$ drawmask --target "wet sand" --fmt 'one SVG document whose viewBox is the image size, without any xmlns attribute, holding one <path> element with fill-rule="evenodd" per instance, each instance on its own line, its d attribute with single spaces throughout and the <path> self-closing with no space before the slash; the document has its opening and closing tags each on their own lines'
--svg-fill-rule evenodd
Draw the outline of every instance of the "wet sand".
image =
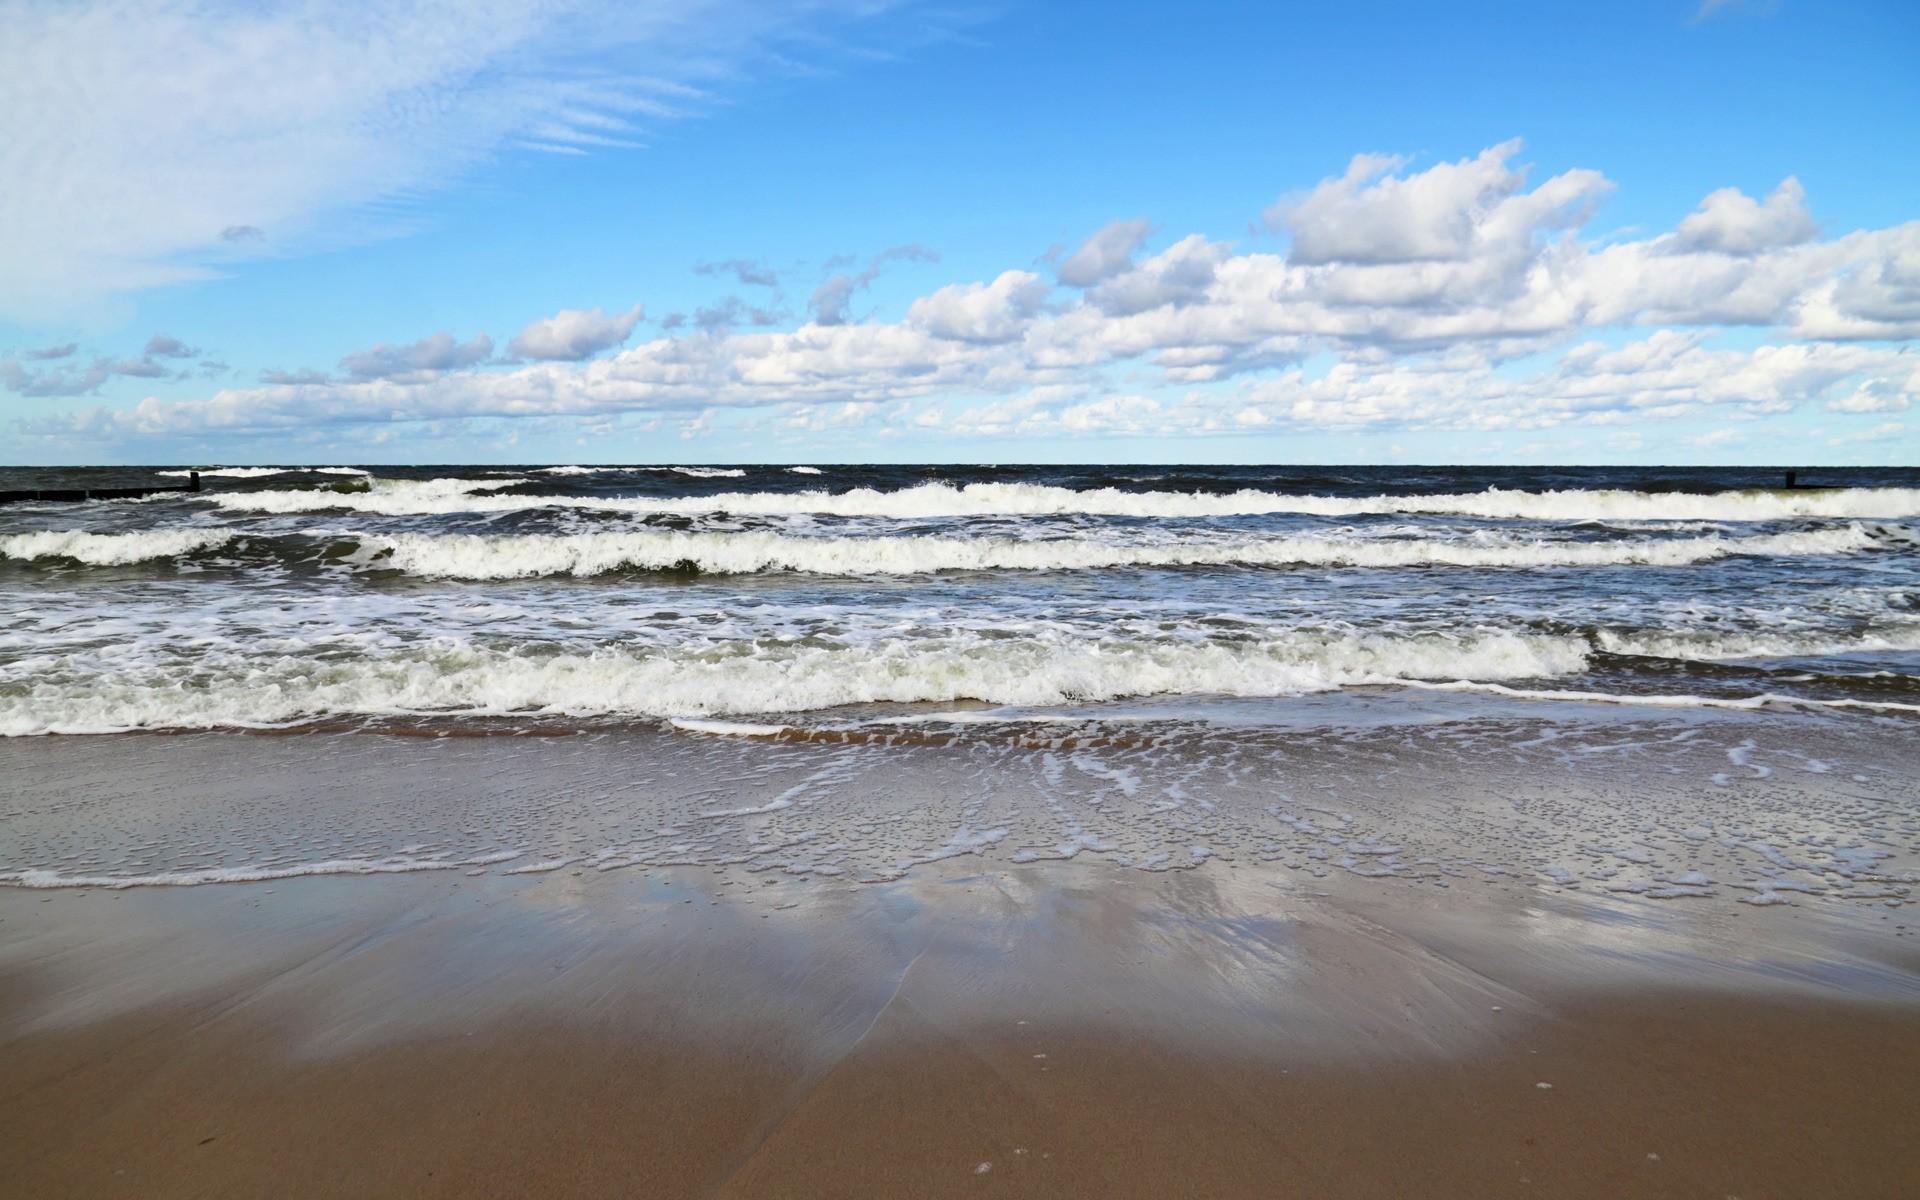
<svg viewBox="0 0 1920 1200">
<path fill-rule="evenodd" d="M 1668 901 L 1493 877 L 1472 887 L 1337 872 L 1316 877 L 1247 856 L 1165 872 L 1094 860 L 1013 862 L 959 854 L 876 884 L 710 865 L 506 875 L 500 867 L 185 887 L 0 889 L 0 1195 L 789 1196 L 1562 1196 L 1852 1197 L 1920 1195 L 1920 922 L 1903 896 L 1857 903 L 1798 896 L 1760 909 L 1722 897 Z M 66 776 L 76 799 L 114 775 L 112 739 L 92 740 L 100 776 Z M 166 779 L 165 754 L 147 744 L 143 780 Z M 405 739 L 364 739 L 365 754 L 406 754 Z"/>
<path fill-rule="evenodd" d="M 1334 896 L 1260 902 L 1260 883 L 1148 876 L 1077 864 L 1027 864 L 1000 878 L 965 875 L 777 901 L 715 899 L 694 880 L 308 880 L 278 887 L 0 895 L 7 1020 L 0 1049 L 0 1192 L 9 1195 L 1023 1195 L 1892 1196 L 1920 1192 L 1920 1010 L 1910 990 L 1916 962 L 1825 921 L 1807 937 L 1783 914 L 1755 914 L 1768 953 L 1745 965 L 1711 951 L 1721 934 L 1689 928 L 1637 931 L 1638 955 L 1610 965 L 1604 913 L 1511 914 L 1546 926 L 1544 944 L 1461 933 L 1479 954 L 1448 953 Z"/>
</svg>

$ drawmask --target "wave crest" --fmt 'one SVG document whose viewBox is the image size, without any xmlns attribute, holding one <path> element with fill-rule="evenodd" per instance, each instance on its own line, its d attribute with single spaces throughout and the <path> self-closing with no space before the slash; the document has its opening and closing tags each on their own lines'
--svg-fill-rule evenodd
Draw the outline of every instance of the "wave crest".
<svg viewBox="0 0 1920 1200">
<path fill-rule="evenodd" d="M 1734 491 L 1706 494 L 1589 490 L 1529 492 L 1494 489 L 1476 493 L 1353 497 L 1284 494 L 1248 489 L 1226 494 L 1066 488 L 1022 483 L 924 484 L 891 492 L 864 487 L 843 492 L 741 492 L 679 497 L 595 497 L 485 494 L 507 483 L 456 479 L 417 481 L 375 478 L 366 494 L 284 491 L 214 493 L 207 498 L 229 510 L 284 513 L 341 509 L 393 516 L 464 512 L 497 512 L 549 507 L 649 513 L 845 516 L 902 519 L 1010 515 L 1084 515 L 1154 518 L 1200 518 L 1289 514 L 1332 517 L 1398 514 L 1452 515 L 1472 518 L 1559 521 L 1773 521 L 1799 519 L 1899 519 L 1920 516 L 1920 488 L 1868 488 L 1780 491 Z M 742 474 L 715 469 L 672 468 L 685 473 Z"/>
<path fill-rule="evenodd" d="M 770 532 L 628 532 L 557 535 L 359 534 L 360 542 L 380 555 L 380 564 L 420 576 L 481 580 L 563 575 L 588 576 L 626 570 L 692 569 L 711 574 L 744 574 L 773 571 L 849 576 L 996 570 L 1043 571 L 1200 566 L 1455 567 L 1508 568 L 1639 565 L 1680 566 L 1739 555 L 1792 556 L 1847 554 L 1871 548 L 1876 540 L 1858 526 L 1839 529 L 1738 538 L 1717 536 L 1589 542 L 1294 537 L 1131 544 L 1080 538 L 1035 540 L 933 536 L 799 537 Z"/>
<path fill-rule="evenodd" d="M 1503 633 L 1401 636 L 1292 633 L 1226 641 L 1044 635 L 993 637 L 963 631 L 936 638 L 898 638 L 867 645 L 750 641 L 665 648 L 603 647 L 590 652 L 521 652 L 450 639 L 383 657 L 320 661 L 305 656 L 236 654 L 223 661 L 211 656 L 104 677 L 80 673 L 65 684 L 51 662 L 29 694 L 0 694 L 0 734 L 93 733 L 166 728 L 269 727 L 340 716 L 521 715 L 673 718 L 806 711 L 860 704 L 974 701 L 1039 706 L 1161 695 L 1285 696 L 1417 679 L 1486 681 L 1556 677 L 1584 670 L 1589 650 L 1584 638 Z"/>
<path fill-rule="evenodd" d="M 81 531 L 46 531 L 0 536 L 0 557 L 24 560 L 49 559 L 69 559 L 93 566 L 119 566 L 204 552 L 227 544 L 235 536 L 231 531 L 207 529 L 160 529 L 116 534 L 104 534 Z"/>
</svg>

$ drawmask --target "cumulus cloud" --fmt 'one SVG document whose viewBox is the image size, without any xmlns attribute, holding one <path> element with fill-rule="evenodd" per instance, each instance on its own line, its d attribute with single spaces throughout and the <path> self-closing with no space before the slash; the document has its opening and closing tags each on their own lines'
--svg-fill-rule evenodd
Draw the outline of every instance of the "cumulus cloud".
<svg viewBox="0 0 1920 1200">
<path fill-rule="evenodd" d="M 1067 286 L 1085 288 L 1101 283 L 1129 267 L 1134 255 L 1156 228 L 1146 219 L 1114 220 L 1091 236 L 1070 256 L 1060 263 L 1057 274 L 1058 281 Z"/>
<path fill-rule="evenodd" d="M 1766 250 L 1803 243 L 1816 236 L 1817 229 L 1805 205 L 1805 191 L 1796 178 L 1789 176 L 1761 203 L 1732 187 L 1710 192 L 1695 212 L 1681 222 L 1676 231 L 1678 244 L 1687 249 L 1749 256 Z"/>
<path fill-rule="evenodd" d="M 492 357 L 493 346 L 490 338 L 482 332 L 464 343 L 458 342 L 451 333 L 442 331 L 415 342 L 401 345 L 381 343 L 346 356 L 340 363 L 351 377 L 358 380 L 387 379 L 414 379 L 485 362 Z"/>
<path fill-rule="evenodd" d="M 509 341 L 509 353 L 519 358 L 549 361 L 581 361 L 611 347 L 625 342 L 644 315 L 644 306 L 636 304 L 632 309 L 609 316 L 600 306 L 590 310 L 563 310 L 553 316 L 531 322 Z"/>
<path fill-rule="evenodd" d="M 978 343 L 1006 342 L 1020 335 L 1026 323 L 1039 311 L 1050 289 L 1044 280 L 1029 271 L 1007 271 L 988 284 L 950 285 L 914 302 L 908 311 L 907 323 L 938 338 Z"/>
<path fill-rule="evenodd" d="M 638 128 L 702 111 L 758 65 L 851 58 L 850 37 L 891 45 L 968 17 L 920 9 L 915 0 L 819 0 L 799 6 L 764 0 L 662 0 L 638 6 L 610 0 L 339 0 L 325 4 L 207 0 L 17 0 L 0 6 L 0 179 L 0 317 L 42 320 L 130 291 L 207 277 L 238 257 L 326 244 L 331 217 L 366 203 L 440 187 L 503 148 L 580 151 L 631 144 Z"/>
<path fill-rule="evenodd" d="M 272 369 L 260 372 L 260 382 L 271 385 L 317 385 L 329 383 L 331 378 L 327 373 L 310 368 L 301 368 L 294 371 Z"/>
<path fill-rule="evenodd" d="M 750 305 L 738 296 L 730 296 L 712 305 L 697 307 L 693 315 L 693 322 L 697 329 L 710 332 L 725 330 L 743 326 L 769 326 L 779 322 L 783 317 L 777 310 Z"/>
<path fill-rule="evenodd" d="M 779 281 L 777 273 L 768 264 L 756 260 L 731 259 L 723 261 L 697 264 L 694 269 L 696 273 L 710 276 L 730 274 L 743 286 L 777 287 Z"/>
<path fill-rule="evenodd" d="M 15 394 L 31 398 L 69 397 L 93 394 L 115 376 L 151 379 L 169 378 L 168 369 L 149 355 L 130 359 L 96 358 L 85 367 L 63 362 L 53 368 L 35 369 L 22 366 L 17 357 L 0 360 L 0 384 Z M 29 359 L 58 360 L 70 357 L 76 347 L 66 345 L 24 355 Z M 187 373 L 183 372 L 175 378 L 184 378 Z"/>
<path fill-rule="evenodd" d="M 1057 399 L 1019 397 L 965 410 L 948 424 L 953 432 L 1036 438 L 1071 434 L 1137 438 L 1230 435 L 1254 428 L 1312 431 L 1419 430 L 1534 430 L 1576 425 L 1614 426 L 1632 420 L 1660 420 L 1718 412 L 1757 417 L 1817 403 L 1839 412 L 1892 410 L 1920 400 L 1920 359 L 1902 351 L 1856 347 L 1769 346 L 1746 352 L 1705 348 L 1699 335 L 1662 331 L 1615 349 L 1597 342 L 1575 346 L 1546 369 L 1517 376 L 1477 353 L 1437 356 L 1380 366 L 1343 362 L 1316 379 L 1296 370 L 1221 394 L 1191 393 L 1176 402 L 1131 394 Z M 1901 401 L 1882 409 L 1849 407 L 1856 396 L 1880 389 Z"/>
<path fill-rule="evenodd" d="M 68 342 L 22 351 L 19 357 L 33 361 L 46 361 L 63 359 L 72 356 L 78 349 L 77 343 Z"/>
<path fill-rule="evenodd" d="M 1400 157 L 1367 154 L 1354 156 L 1345 175 L 1324 181 L 1304 195 L 1283 199 L 1265 213 L 1269 226 L 1292 235 L 1289 262 L 1304 265 L 1335 263 L 1368 264 L 1464 261 L 1489 245 L 1502 246 L 1546 228 L 1579 226 L 1611 186 L 1595 171 L 1570 171 L 1529 193 L 1524 191 L 1527 171 L 1508 166 L 1521 144 L 1515 139 L 1487 149 L 1475 158 L 1440 164 L 1413 175 L 1394 174 L 1407 163 Z"/>
<path fill-rule="evenodd" d="M 602 356 L 553 330 L 556 352 L 508 370 L 489 367 L 483 338 L 458 347 L 450 335 L 350 356 L 347 379 L 276 374 L 262 386 L 91 417 L 99 429 L 233 433 L 331 423 L 558 418 L 779 409 L 795 427 L 813 428 L 823 405 L 841 416 L 963 434 L 1183 434 L 1387 428 L 1484 430 L 1657 421 L 1714 410 L 1755 417 L 1815 406 L 1840 415 L 1906 411 L 1920 398 L 1920 365 L 1906 340 L 1920 336 L 1920 222 L 1822 240 L 1779 220 L 1745 242 L 1730 241 L 1739 221 L 1618 240 L 1587 240 L 1584 223 L 1612 185 L 1597 172 L 1576 169 L 1530 184 L 1511 144 L 1420 171 L 1372 156 L 1284 203 L 1274 218 L 1294 239 L 1286 250 L 1244 249 L 1193 234 L 1149 254 L 1132 228 L 1102 230 L 1074 289 L 1024 269 L 929 290 L 894 320 L 854 319 L 851 299 L 891 259 L 930 257 L 918 247 L 896 247 L 814 296 L 813 319 L 793 330 L 753 328 L 775 316 L 734 298 L 705 310 L 688 333 L 663 319 L 660 337 Z M 1746 324 L 1771 335 L 1759 349 L 1717 349 L 1716 330 Z M 1807 211 L 1796 185 L 1751 206 L 1778 214 Z M 1511 366 L 1524 355 L 1550 365 L 1521 376 Z M 1734 211 L 1709 196 L 1695 215 Z"/>
<path fill-rule="evenodd" d="M 873 258 L 866 269 L 856 274 L 841 273 L 831 276 L 817 288 L 808 300 L 808 310 L 814 322 L 821 325 L 843 325 L 851 320 L 851 303 L 856 293 L 870 285 L 879 275 L 886 264 L 895 261 L 938 262 L 938 253 L 915 243 L 887 249 Z M 848 260 L 834 260 L 837 265 L 844 265 Z"/>
<path fill-rule="evenodd" d="M 197 357 L 201 354 L 201 350 L 186 345 L 177 339 L 163 333 L 156 333 L 146 343 L 143 353 L 146 357 L 187 358 Z"/>
</svg>

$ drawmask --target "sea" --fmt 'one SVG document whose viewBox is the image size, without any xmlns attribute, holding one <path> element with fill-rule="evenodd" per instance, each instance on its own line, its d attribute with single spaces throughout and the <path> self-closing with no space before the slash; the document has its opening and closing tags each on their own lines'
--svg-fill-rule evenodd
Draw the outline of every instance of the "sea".
<svg viewBox="0 0 1920 1200">
<path fill-rule="evenodd" d="M 1773 793 L 1774 815 L 1721 848 L 1762 870 L 1795 839 L 1827 847 L 1826 867 L 1866 874 L 1917 835 L 1880 854 L 1863 831 L 1914 820 L 1915 792 L 1899 749 L 1920 725 L 1920 468 L 1803 468 L 1788 488 L 1784 468 L 574 465 L 397 467 L 326 464 L 200 468 L 201 491 L 0 506 L 0 736 L 17 743 L 208 731 L 584 739 L 534 760 L 477 744 L 374 812 L 335 792 L 337 823 L 307 801 L 232 800 L 228 831 L 185 839 L 177 812 L 112 842 L 54 815 L 72 788 L 18 803 L 0 882 L 268 878 L 286 872 L 725 862 L 862 879 L 893 878 L 916 862 L 989 850 L 1016 861 L 1090 854 L 1141 867 L 1183 866 L 1230 854 L 1355 873 L 1442 875 L 1445 863 L 1696 895 L 1701 836 L 1666 858 L 1593 852 L 1625 816 L 1594 791 L 1608 761 L 1682 775 L 1698 788 L 1779 787 L 1786 767 L 1861 785 L 1835 807 Z M 1583 772 L 1587 814 L 1528 844 L 1491 827 L 1469 847 L 1427 806 L 1428 852 L 1384 783 L 1439 744 L 1407 729 L 1451 729 L 1453 762 L 1499 748 L 1506 809 L 1546 761 Z M 0 490 L 184 484 L 185 468 L 0 469 Z M 1706 792 L 1675 821 L 1756 810 Z M 291 779 L 312 750 L 258 749 Z M 289 822 L 313 826 L 308 843 L 264 855 Z M 13 770 L 71 780 L 49 750 Z M 558 778 L 592 797 L 569 808 Z"/>
</svg>

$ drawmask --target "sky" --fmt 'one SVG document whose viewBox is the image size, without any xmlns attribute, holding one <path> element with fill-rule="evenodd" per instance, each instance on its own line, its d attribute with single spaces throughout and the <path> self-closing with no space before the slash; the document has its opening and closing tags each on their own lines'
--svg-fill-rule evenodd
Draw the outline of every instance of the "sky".
<svg viewBox="0 0 1920 1200">
<path fill-rule="evenodd" d="M 318 1 L 0 0 L 0 463 L 956 462 L 1917 464 L 1920 454 L 1920 9 L 1909 0 L 1621 0 L 1613 5 L 1328 3 L 620 0 Z"/>
</svg>

